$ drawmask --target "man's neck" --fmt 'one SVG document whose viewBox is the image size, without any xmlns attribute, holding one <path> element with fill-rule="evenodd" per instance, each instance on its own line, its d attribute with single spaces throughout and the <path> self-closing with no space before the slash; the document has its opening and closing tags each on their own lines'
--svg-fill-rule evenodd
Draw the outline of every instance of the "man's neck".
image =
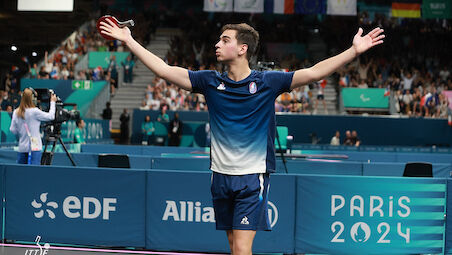
<svg viewBox="0 0 452 255">
<path fill-rule="evenodd" d="M 248 77 L 251 73 L 251 70 L 249 66 L 248 61 L 236 61 L 238 62 L 229 63 L 228 66 L 228 76 L 231 80 L 235 81 L 239 81 L 244 79 Z"/>
</svg>

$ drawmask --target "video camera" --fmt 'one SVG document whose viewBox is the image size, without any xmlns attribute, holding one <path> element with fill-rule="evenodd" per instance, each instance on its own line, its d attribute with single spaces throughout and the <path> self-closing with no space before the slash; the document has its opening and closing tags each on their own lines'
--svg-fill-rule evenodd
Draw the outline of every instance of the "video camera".
<svg viewBox="0 0 452 255">
<path fill-rule="evenodd" d="M 63 103 L 61 99 L 57 96 L 56 106 L 55 113 L 55 118 L 52 122 L 56 124 L 60 124 L 68 120 L 76 120 L 80 118 L 80 112 L 76 110 L 68 110 L 63 107 L 68 106 L 76 106 L 76 104 L 68 103 Z M 56 95 L 53 90 L 45 88 L 34 89 L 37 95 L 37 99 L 38 103 L 44 103 L 49 105 L 50 107 L 50 102 L 51 96 L 55 94 Z"/>
</svg>

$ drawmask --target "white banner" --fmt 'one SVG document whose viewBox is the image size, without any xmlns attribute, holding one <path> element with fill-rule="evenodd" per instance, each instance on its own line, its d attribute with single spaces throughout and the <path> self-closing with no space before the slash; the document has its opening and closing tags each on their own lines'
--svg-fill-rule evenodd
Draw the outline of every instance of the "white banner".
<svg viewBox="0 0 452 255">
<path fill-rule="evenodd" d="M 357 14 L 357 1 L 355 0 L 328 0 L 327 3 L 327 14 L 330 15 L 335 15 L 352 16 L 356 16 Z"/>
<path fill-rule="evenodd" d="M 263 13 L 264 11 L 264 0 L 235 0 L 234 3 L 234 12 L 249 13 Z"/>
<path fill-rule="evenodd" d="M 233 0 L 204 0 L 204 6 L 203 10 L 206 12 L 232 12 L 233 10 Z"/>
</svg>

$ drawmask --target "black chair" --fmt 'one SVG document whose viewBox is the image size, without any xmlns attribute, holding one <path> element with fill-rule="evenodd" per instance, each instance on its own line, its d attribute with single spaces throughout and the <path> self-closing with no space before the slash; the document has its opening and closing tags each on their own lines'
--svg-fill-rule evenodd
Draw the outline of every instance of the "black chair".
<svg viewBox="0 0 452 255">
<path fill-rule="evenodd" d="M 113 168 L 130 168 L 130 163 L 128 155 L 122 154 L 99 154 L 98 157 L 98 167 Z"/>
<path fill-rule="evenodd" d="M 411 163 L 406 163 L 403 175 L 405 177 L 433 177 L 432 169 L 432 165 L 431 163 L 421 162 L 409 162 Z"/>
</svg>

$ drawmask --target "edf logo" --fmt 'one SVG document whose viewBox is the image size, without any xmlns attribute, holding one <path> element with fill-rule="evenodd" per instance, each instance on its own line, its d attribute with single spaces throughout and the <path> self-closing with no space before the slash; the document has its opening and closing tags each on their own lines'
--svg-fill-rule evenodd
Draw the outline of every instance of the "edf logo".
<svg viewBox="0 0 452 255">
<path fill-rule="evenodd" d="M 84 197 L 80 199 L 75 196 L 68 196 L 63 200 L 62 207 L 63 213 L 66 217 L 71 218 L 95 219 L 101 216 L 103 220 L 109 220 L 110 216 L 110 212 L 117 211 L 115 206 L 117 202 L 117 198 L 103 198 L 101 201 L 96 198 L 92 197 Z M 52 220 L 56 218 L 55 210 L 59 208 L 58 202 L 52 201 L 47 201 L 48 193 L 42 193 L 38 202 L 35 198 L 31 203 L 32 207 L 36 209 L 33 215 L 37 218 L 42 218 L 45 214 Z"/>
</svg>

